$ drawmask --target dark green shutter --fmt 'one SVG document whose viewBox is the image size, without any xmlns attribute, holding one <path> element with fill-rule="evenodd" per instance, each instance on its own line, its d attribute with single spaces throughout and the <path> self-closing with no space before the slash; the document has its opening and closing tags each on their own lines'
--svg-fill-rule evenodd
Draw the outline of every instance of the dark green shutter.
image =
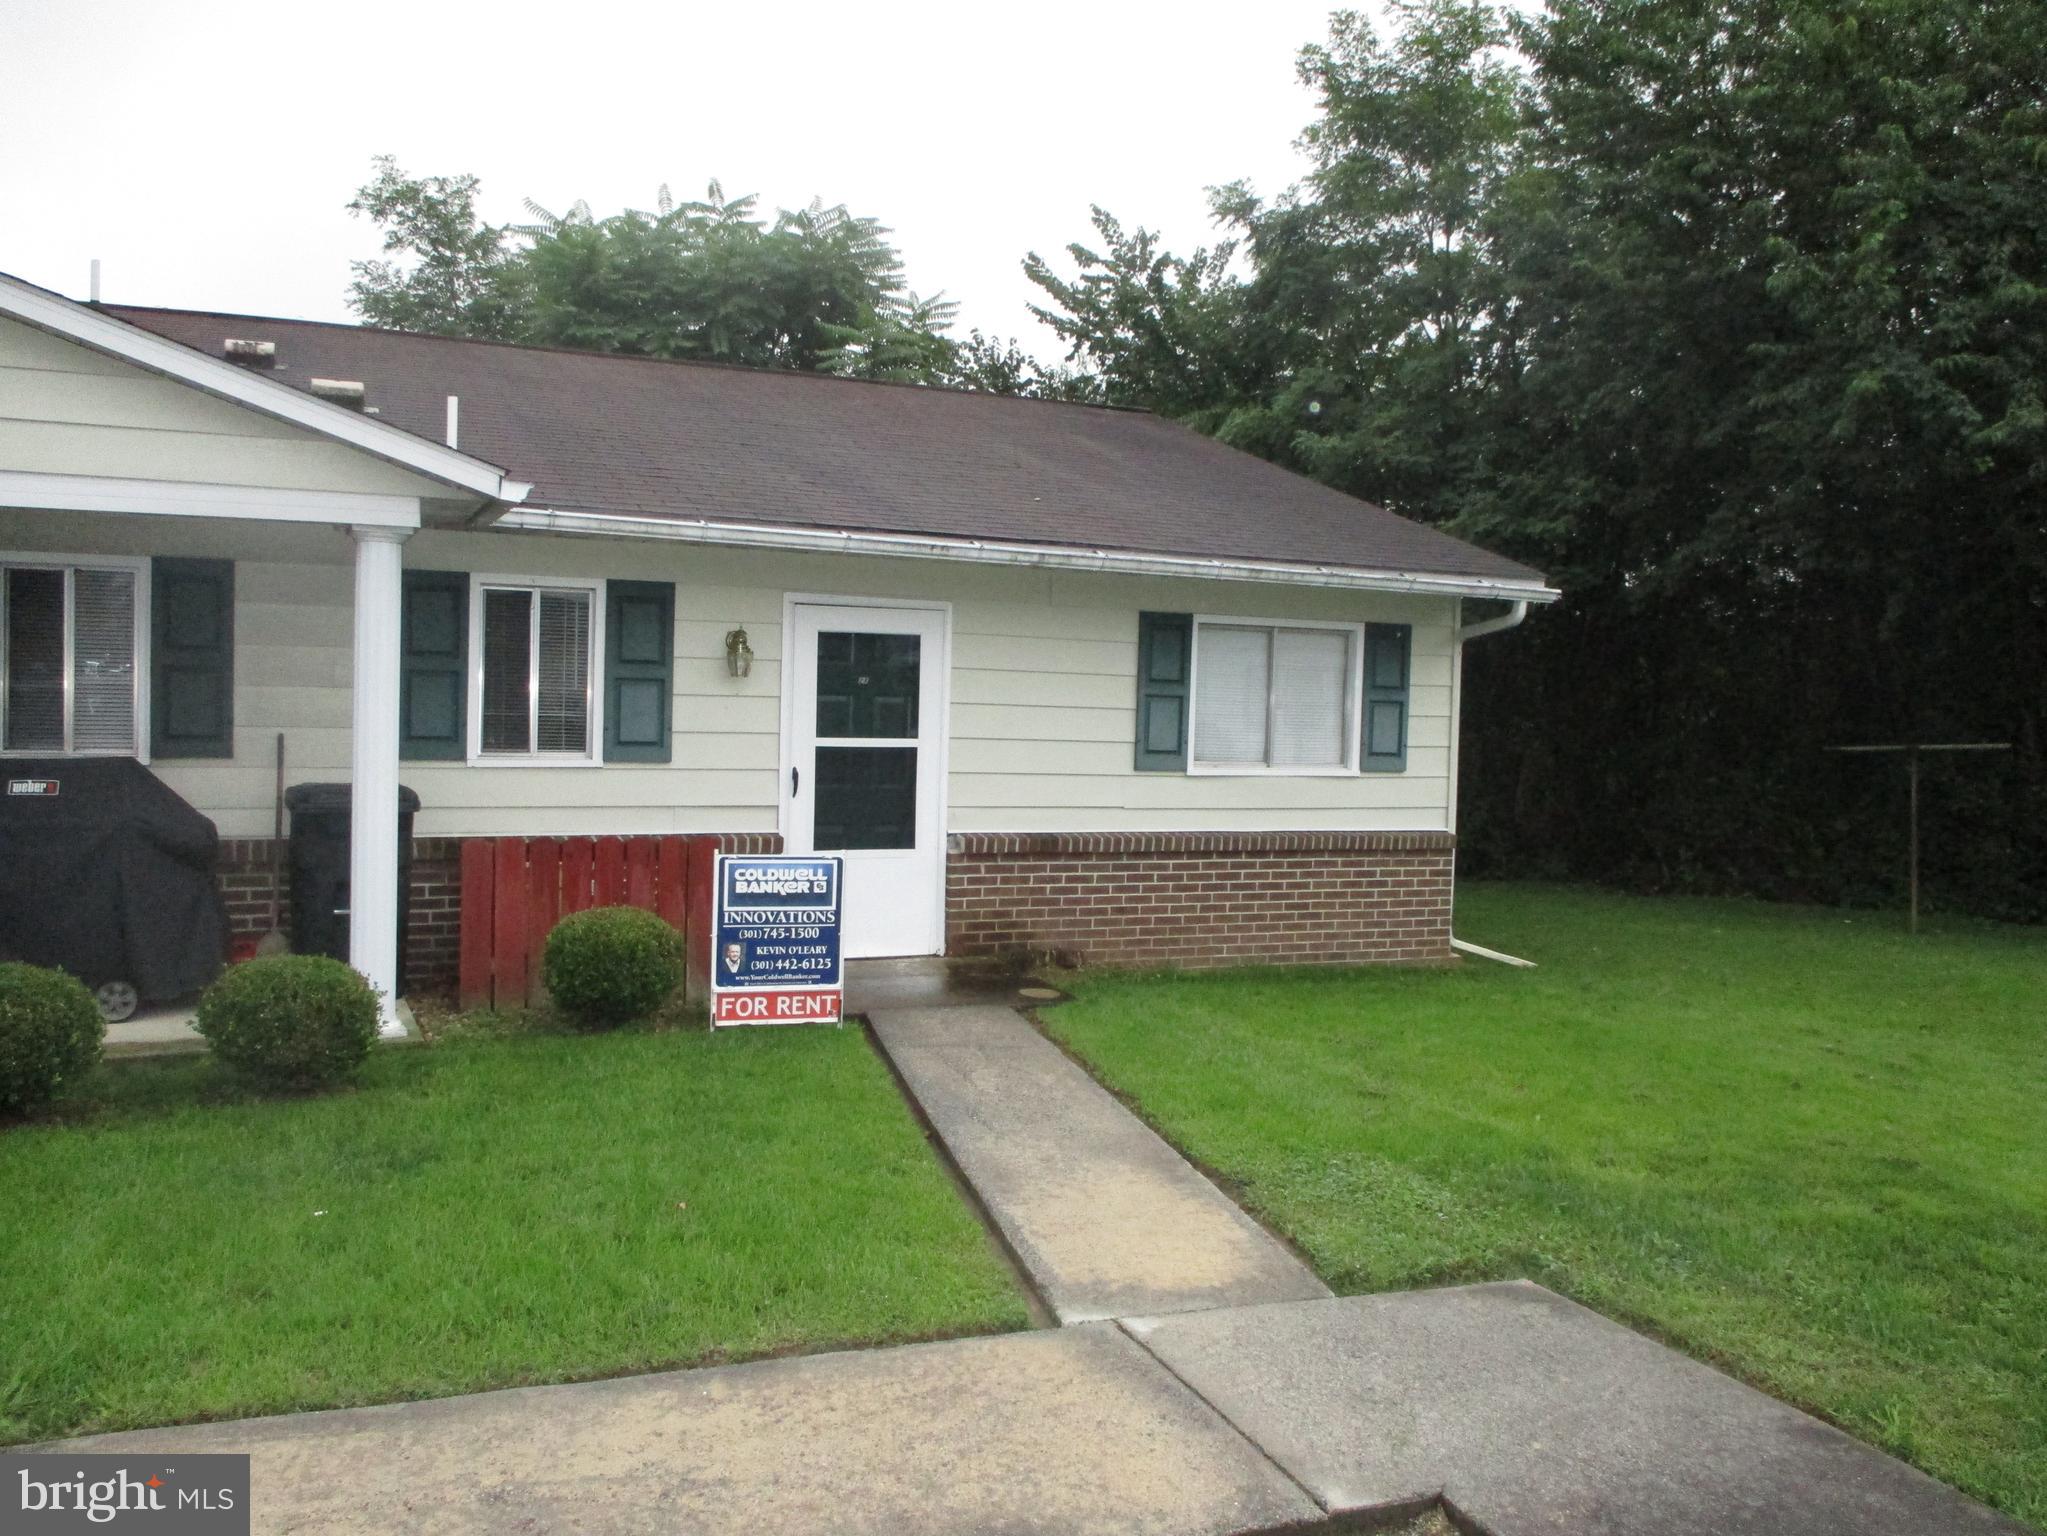
<svg viewBox="0 0 2047 1536">
<path fill-rule="evenodd" d="M 669 583 L 612 580 L 607 585 L 604 721 L 605 761 L 667 763 L 671 758 L 674 585 Z"/>
<path fill-rule="evenodd" d="M 233 747 L 234 568 L 229 560 L 159 557 L 152 561 L 150 747 L 152 758 L 231 758 Z"/>
<path fill-rule="evenodd" d="M 1374 623 L 1366 625 L 1366 668 L 1364 706 L 1362 768 L 1369 772 L 1400 772 L 1406 768 L 1411 638 L 1411 625 Z"/>
<path fill-rule="evenodd" d="M 1148 612 L 1139 615 L 1135 768 L 1140 771 L 1184 771 L 1187 764 L 1192 635 L 1192 615 Z"/>
<path fill-rule="evenodd" d="M 470 579 L 466 572 L 408 570 L 403 573 L 403 602 L 401 624 L 400 757 L 409 760 L 464 760 L 467 752 L 468 610 Z"/>
</svg>

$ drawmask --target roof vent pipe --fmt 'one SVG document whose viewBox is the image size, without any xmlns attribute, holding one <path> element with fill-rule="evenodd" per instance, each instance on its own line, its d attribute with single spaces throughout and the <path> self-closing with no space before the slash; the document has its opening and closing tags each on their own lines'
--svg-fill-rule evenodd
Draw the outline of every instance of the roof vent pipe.
<svg viewBox="0 0 2047 1536">
<path fill-rule="evenodd" d="M 310 390 L 316 397 L 359 412 L 365 410 L 366 388 L 362 381 L 331 379 L 314 377 L 308 380 Z"/>
<path fill-rule="evenodd" d="M 99 304 L 101 300 L 101 263 L 99 258 L 92 258 L 90 262 L 90 302 L 95 305 Z"/>
<path fill-rule="evenodd" d="M 446 446 L 453 450 L 459 448 L 459 397 L 451 393 L 446 399 L 446 421 L 445 436 Z"/>
</svg>

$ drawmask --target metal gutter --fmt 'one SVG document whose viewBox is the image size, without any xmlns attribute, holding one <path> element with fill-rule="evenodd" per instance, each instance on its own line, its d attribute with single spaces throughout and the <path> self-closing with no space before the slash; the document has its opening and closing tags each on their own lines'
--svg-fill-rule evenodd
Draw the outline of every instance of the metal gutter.
<svg viewBox="0 0 2047 1536">
<path fill-rule="evenodd" d="M 719 522 L 708 520 L 516 507 L 495 518 L 492 527 L 526 532 L 661 539 L 709 545 L 914 558 L 1047 569 L 1245 581 L 1506 600 L 1517 603 L 1524 613 L 1529 602 L 1554 602 L 1561 593 L 1538 583 L 1294 563 L 1194 557 L 974 539 Z"/>
</svg>

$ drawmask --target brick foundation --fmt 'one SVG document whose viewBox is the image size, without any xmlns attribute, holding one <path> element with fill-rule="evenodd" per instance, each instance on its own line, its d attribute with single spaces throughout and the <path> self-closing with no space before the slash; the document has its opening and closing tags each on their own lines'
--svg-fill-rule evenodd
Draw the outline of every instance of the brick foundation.
<svg viewBox="0 0 2047 1536">
<path fill-rule="evenodd" d="M 1270 833 L 955 834 L 947 840 L 947 953 L 953 957 L 1051 953 L 1070 961 L 1102 965 L 1203 967 L 1242 964 L 1440 963 L 1449 960 L 1455 837 L 1445 833 Z"/>
<path fill-rule="evenodd" d="M 452 993 L 457 981 L 461 899 L 460 838 L 417 838 L 413 839 L 409 921 L 405 950 L 406 987 L 412 995 Z"/>
<path fill-rule="evenodd" d="M 414 838 L 412 852 L 410 917 L 405 958 L 406 991 L 412 995 L 453 991 L 457 971 L 460 907 L 460 838 Z M 216 879 L 226 905 L 231 940 L 253 938 L 267 932 L 271 923 L 271 839 L 222 839 L 216 864 Z M 280 884 L 279 922 L 290 930 L 289 840 L 281 847 L 276 878 Z"/>
</svg>

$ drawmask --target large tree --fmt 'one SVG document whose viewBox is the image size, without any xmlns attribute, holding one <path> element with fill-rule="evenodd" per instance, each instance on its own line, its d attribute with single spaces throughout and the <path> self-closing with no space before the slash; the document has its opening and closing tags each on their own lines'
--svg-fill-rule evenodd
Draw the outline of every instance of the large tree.
<svg viewBox="0 0 2047 1536">
<path fill-rule="evenodd" d="M 677 203 L 664 186 L 652 210 L 628 209 L 600 219 L 581 201 L 560 215 L 528 202 L 529 222 L 494 226 L 479 217 L 476 177 L 412 177 L 384 156 L 349 207 L 382 228 L 386 257 L 356 264 L 350 303 L 372 325 L 656 357 L 684 358 L 922 382 L 981 382 L 961 375 L 949 327 L 955 307 L 941 296 L 922 298 L 907 289 L 900 255 L 880 222 L 819 201 L 764 219 L 751 196 L 728 199 L 714 180 L 702 200 Z"/>
<path fill-rule="evenodd" d="M 1348 14 L 1301 61 L 1322 109 L 1307 133 L 1309 180 L 1267 204 L 1240 186 L 1215 195 L 1228 240 L 1184 262 L 1098 212 L 1106 248 L 1072 247 L 1076 278 L 1032 258 L 1054 324 L 1119 398 L 1155 405 L 1269 456 L 1542 564 L 1567 588 L 1563 607 L 1472 653 L 1464 828 L 1473 860 L 1661 885 L 1849 898 L 1884 894 L 1897 870 L 1897 779 L 1880 767 L 1820 750 L 1842 740 L 1990 737 L 2018 742 L 2010 761 L 1943 765 L 1928 797 L 1939 889 L 1984 911 L 2047 916 L 2047 8 L 2031 0 L 1557 0 L 1530 19 L 1477 0 L 1401 0 L 1387 36 Z"/>
</svg>

